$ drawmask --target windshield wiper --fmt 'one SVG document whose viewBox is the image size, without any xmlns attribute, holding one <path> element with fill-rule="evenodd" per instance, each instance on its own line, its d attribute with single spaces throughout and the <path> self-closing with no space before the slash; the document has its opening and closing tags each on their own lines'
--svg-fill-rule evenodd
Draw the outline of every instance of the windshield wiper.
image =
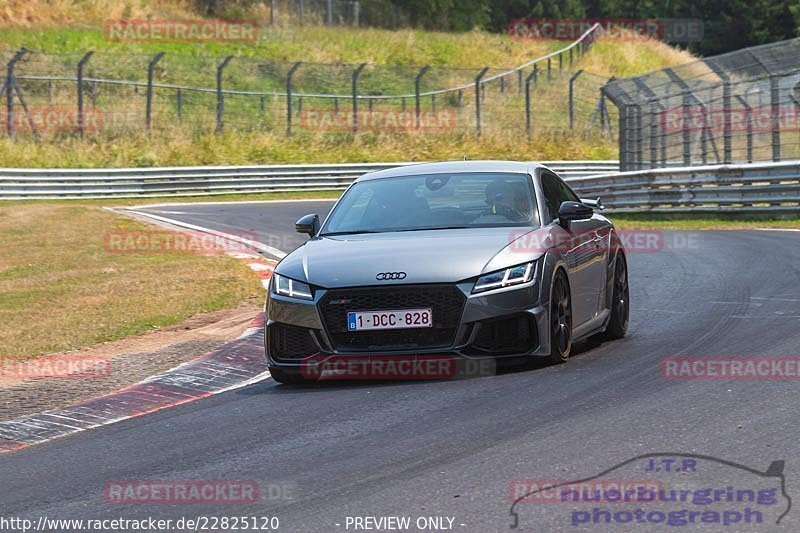
<svg viewBox="0 0 800 533">
<path fill-rule="evenodd" d="M 330 236 L 351 235 L 357 234 L 378 233 L 382 233 L 384 232 L 373 230 L 356 230 L 352 231 L 329 232 L 325 233 L 319 235 L 321 236 Z"/>
<path fill-rule="evenodd" d="M 472 226 L 440 226 L 436 227 L 424 227 L 408 229 L 400 230 L 396 230 L 399 232 L 420 231 L 433 230 L 440 230 L 463 229 L 470 229 Z"/>
</svg>

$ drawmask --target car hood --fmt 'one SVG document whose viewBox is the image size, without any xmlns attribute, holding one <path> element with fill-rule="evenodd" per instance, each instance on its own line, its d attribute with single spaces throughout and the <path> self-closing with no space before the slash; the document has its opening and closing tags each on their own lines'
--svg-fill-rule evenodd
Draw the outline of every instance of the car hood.
<svg viewBox="0 0 800 533">
<path fill-rule="evenodd" d="M 534 259 L 542 254 L 521 253 L 512 246 L 513 241 L 530 232 L 532 228 L 507 228 L 480 228 L 399 232 L 322 237 L 312 239 L 284 258 L 275 270 L 280 274 L 326 288 L 363 285 L 455 282 Z M 403 280 L 376 281 L 376 274 L 385 272 L 405 272 L 406 276 Z"/>
</svg>

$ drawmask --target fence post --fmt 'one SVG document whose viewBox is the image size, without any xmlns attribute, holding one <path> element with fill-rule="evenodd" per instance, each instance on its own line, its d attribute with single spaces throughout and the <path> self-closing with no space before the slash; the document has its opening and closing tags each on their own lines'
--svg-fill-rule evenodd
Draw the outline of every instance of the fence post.
<svg viewBox="0 0 800 533">
<path fill-rule="evenodd" d="M 772 141 L 772 160 L 776 162 L 781 160 L 780 131 L 780 102 L 779 81 L 777 75 L 773 74 L 769 76 L 770 90 L 771 119 Z"/>
<path fill-rule="evenodd" d="M 551 58 L 547 58 L 547 79 L 548 83 L 551 82 L 552 78 L 551 72 L 552 72 Z"/>
<path fill-rule="evenodd" d="M 165 52 L 158 52 L 151 60 L 148 64 L 147 71 L 146 105 L 145 123 L 147 135 L 149 136 L 151 131 L 152 105 L 153 95 L 153 85 L 154 69 L 157 64 L 165 54 Z"/>
<path fill-rule="evenodd" d="M 682 110 L 683 120 L 682 129 L 683 151 L 683 160 L 684 166 L 690 166 L 691 162 L 691 139 L 690 124 L 691 122 L 689 96 L 684 92 L 682 99 Z"/>
<path fill-rule="evenodd" d="M 569 50 L 569 68 L 571 69 L 573 65 L 573 50 L 571 47 Z"/>
<path fill-rule="evenodd" d="M 222 75 L 224 69 L 233 57 L 232 55 L 231 55 L 224 58 L 222 62 L 218 65 L 216 75 L 216 92 L 217 96 L 216 117 L 216 132 L 218 133 L 223 130 L 224 96 L 222 89 Z"/>
<path fill-rule="evenodd" d="M 333 25 L 333 0 L 327 0 L 327 26 L 332 27 Z"/>
<path fill-rule="evenodd" d="M 534 64 L 533 69 L 532 75 L 533 77 L 532 79 L 534 88 L 538 87 L 538 64 Z"/>
<path fill-rule="evenodd" d="M 352 98 L 353 120 L 353 132 L 356 133 L 358 132 L 358 100 L 357 83 L 360 76 L 363 70 L 366 66 L 366 63 L 361 63 L 354 71 L 352 77 Z"/>
<path fill-rule="evenodd" d="M 737 95 L 737 98 L 745 109 L 746 129 L 746 155 L 748 164 L 753 162 L 753 139 L 751 106 L 747 102 L 745 99 Z"/>
<path fill-rule="evenodd" d="M 612 76 L 606 82 L 600 89 L 600 103 L 599 107 L 600 117 L 600 123 L 601 133 L 605 133 L 606 127 L 611 130 L 611 125 L 606 122 L 609 119 L 607 109 L 606 99 L 608 96 L 606 92 L 608 84 L 612 83 L 616 78 Z"/>
<path fill-rule="evenodd" d="M 730 77 L 722 66 L 716 64 L 710 61 L 705 61 L 708 65 L 718 76 L 722 81 L 723 97 L 722 95 L 723 116 L 724 120 L 723 125 L 723 160 L 724 164 L 728 164 L 732 163 L 732 142 L 731 97 L 731 88 Z"/>
<path fill-rule="evenodd" d="M 531 126 L 531 100 L 530 87 L 532 79 L 535 82 L 537 74 L 537 69 L 535 64 L 531 74 L 526 77 L 525 82 L 525 107 L 526 129 L 526 134 L 529 140 L 531 140 L 532 129 Z"/>
<path fill-rule="evenodd" d="M 518 91 L 520 94 L 523 90 L 523 73 L 522 69 L 518 70 L 517 69 L 518 81 Z"/>
<path fill-rule="evenodd" d="M 295 72 L 302 64 L 302 62 L 297 61 L 290 69 L 287 74 L 286 86 L 287 108 L 287 122 L 286 137 L 292 136 L 292 79 Z"/>
<path fill-rule="evenodd" d="M 477 136 L 480 137 L 482 132 L 481 127 L 481 80 L 486 73 L 489 69 L 489 67 L 484 67 L 476 77 L 475 80 L 476 113 L 476 126 Z"/>
<path fill-rule="evenodd" d="M 561 71 L 563 67 L 563 52 L 560 52 L 558 55 L 559 71 Z"/>
<path fill-rule="evenodd" d="M 355 27 L 359 27 L 360 25 L 359 21 L 360 17 L 360 2 L 355 0 L 354 5 L 354 23 Z"/>
<path fill-rule="evenodd" d="M 80 59 L 77 65 L 77 122 L 79 134 L 82 138 L 84 134 L 84 104 L 83 83 L 84 67 L 94 53 L 93 51 L 89 51 Z"/>
<path fill-rule="evenodd" d="M 303 15 L 304 7 L 303 0 L 298 0 L 298 11 L 299 25 L 302 26 L 303 24 Z"/>
<path fill-rule="evenodd" d="M 427 65 L 422 67 L 418 73 L 415 78 L 415 125 L 418 129 L 420 126 L 421 104 L 420 87 L 422 76 L 431 68 Z"/>
<path fill-rule="evenodd" d="M 274 26 L 275 24 L 274 12 L 275 10 L 275 0 L 270 0 L 270 26 Z"/>
<path fill-rule="evenodd" d="M 581 68 L 571 76 L 569 81 L 568 100 L 569 126 L 571 133 L 574 129 L 574 83 L 579 76 L 584 72 Z"/>
<path fill-rule="evenodd" d="M 177 106 L 177 110 L 179 123 L 183 122 L 182 121 L 183 109 L 183 100 L 182 89 L 178 88 L 176 94 Z"/>
<path fill-rule="evenodd" d="M 5 82 L 6 100 L 6 128 L 9 137 L 13 139 L 14 135 L 14 121 L 13 98 L 15 82 L 14 69 L 15 65 L 23 56 L 28 51 L 24 48 L 21 48 L 9 61 L 7 65 Z"/>
</svg>

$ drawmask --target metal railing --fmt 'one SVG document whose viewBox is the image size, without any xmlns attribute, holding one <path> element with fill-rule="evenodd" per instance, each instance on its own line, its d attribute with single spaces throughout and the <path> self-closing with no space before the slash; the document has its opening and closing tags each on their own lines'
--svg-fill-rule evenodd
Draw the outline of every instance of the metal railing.
<svg viewBox="0 0 800 533">
<path fill-rule="evenodd" d="M 412 164 L 408 162 L 321 165 L 295 165 L 143 168 L 101 169 L 0 169 L 0 200 L 25 199 L 124 198 L 138 197 L 197 196 L 268 192 L 342 190 L 357 177 L 368 172 Z M 613 160 L 599 161 L 551 161 L 546 164 L 567 178 L 577 178 L 616 171 L 619 163 Z"/>
<path fill-rule="evenodd" d="M 568 179 L 569 184 L 580 194 L 590 198 L 600 196 L 611 212 L 641 212 L 664 213 L 693 212 L 715 212 L 789 214 L 800 215 L 800 160 L 788 162 L 665 168 L 607 174 L 588 177 Z"/>
<path fill-rule="evenodd" d="M 579 194 L 588 198 L 601 197 L 609 212 L 731 212 L 800 214 L 800 161 L 655 169 L 619 173 L 617 161 L 553 161 L 544 163 L 564 177 Z M 0 200 L 44 199 L 177 197 L 276 192 L 341 190 L 363 173 L 412 164 L 410 162 L 327 165 L 296 165 L 229 167 L 190 167 L 123 169 L 0 169 Z"/>
</svg>

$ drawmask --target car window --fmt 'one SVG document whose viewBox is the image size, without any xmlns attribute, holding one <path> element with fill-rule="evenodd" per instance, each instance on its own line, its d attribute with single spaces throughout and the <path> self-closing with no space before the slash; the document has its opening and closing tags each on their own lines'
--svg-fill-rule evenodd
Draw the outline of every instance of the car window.
<svg viewBox="0 0 800 533">
<path fill-rule="evenodd" d="M 561 203 L 565 201 L 580 201 L 579 199 L 565 183 L 564 181 L 551 174 L 542 174 L 542 187 L 545 198 L 547 210 L 550 216 L 550 221 L 554 220 L 558 218 L 558 213 Z"/>
<path fill-rule="evenodd" d="M 559 186 L 560 196 L 560 202 L 568 201 L 579 202 L 580 200 L 572 191 L 566 184 L 563 180 L 558 179 L 557 181 Z"/>
<path fill-rule="evenodd" d="M 549 217 L 548 223 L 558 218 L 558 212 L 561 202 L 561 190 L 557 179 L 555 176 L 548 174 L 542 174 L 541 179 L 543 192 L 545 197 L 545 202 Z"/>
<path fill-rule="evenodd" d="M 352 233 L 428 230 L 477 227 L 538 226 L 538 218 L 530 175 L 522 173 L 500 173 L 466 172 L 462 173 L 402 176 L 383 179 L 366 180 L 355 184 L 346 192 L 329 217 L 321 235 Z"/>
</svg>

